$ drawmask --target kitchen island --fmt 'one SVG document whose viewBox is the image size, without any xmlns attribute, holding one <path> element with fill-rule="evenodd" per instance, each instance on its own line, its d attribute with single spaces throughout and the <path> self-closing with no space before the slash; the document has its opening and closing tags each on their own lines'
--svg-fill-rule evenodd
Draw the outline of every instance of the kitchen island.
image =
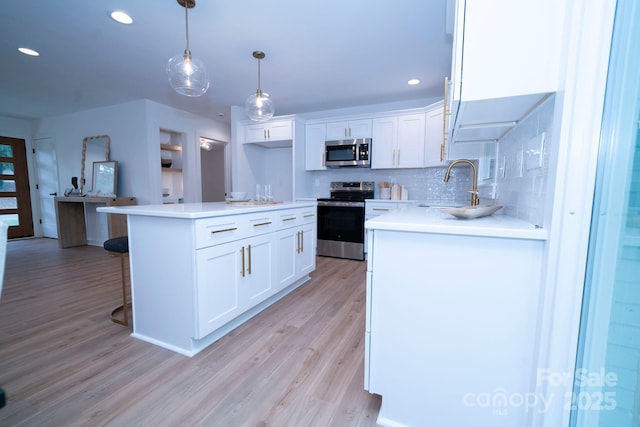
<svg viewBox="0 0 640 427">
<path fill-rule="evenodd" d="M 262 204 L 217 202 L 206 203 L 125 206 L 98 208 L 102 212 L 127 215 L 133 320 L 133 336 L 140 339 L 188 356 L 192 356 L 307 281 L 315 266 L 316 202 Z"/>
<path fill-rule="evenodd" d="M 365 390 L 383 396 L 377 424 L 391 426 L 464 425 L 523 426 L 531 412 L 545 409 L 540 399 L 534 402 L 536 383 L 535 350 L 541 298 L 541 268 L 547 232 L 530 224 L 502 215 L 466 220 L 457 219 L 440 209 L 420 207 L 414 204 L 367 221 L 365 225 L 369 232 L 367 282 L 365 365 Z"/>
</svg>

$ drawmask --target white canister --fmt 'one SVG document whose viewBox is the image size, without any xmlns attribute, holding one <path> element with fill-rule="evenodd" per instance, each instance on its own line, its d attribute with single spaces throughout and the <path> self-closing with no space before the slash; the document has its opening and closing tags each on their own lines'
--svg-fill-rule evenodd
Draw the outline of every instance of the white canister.
<svg viewBox="0 0 640 427">
<path fill-rule="evenodd" d="M 382 187 L 384 188 L 380 188 L 380 199 L 384 199 L 387 200 L 391 198 L 391 189 L 388 187 Z"/>
<path fill-rule="evenodd" d="M 394 200 L 399 200 L 401 195 L 400 193 L 401 191 L 401 187 L 397 184 L 393 184 L 391 188 L 391 199 Z"/>
</svg>

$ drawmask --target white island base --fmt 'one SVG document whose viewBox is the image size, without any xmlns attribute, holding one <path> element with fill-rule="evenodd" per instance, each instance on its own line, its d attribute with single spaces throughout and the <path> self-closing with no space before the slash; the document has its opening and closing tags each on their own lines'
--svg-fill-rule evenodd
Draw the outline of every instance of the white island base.
<svg viewBox="0 0 640 427">
<path fill-rule="evenodd" d="M 269 206 L 231 206 L 221 203 L 139 206 L 115 208 L 101 208 L 104 212 L 127 214 L 133 314 L 133 337 L 149 342 L 187 356 L 193 356 L 250 318 L 309 280 L 309 273 L 315 269 L 316 202 L 310 203 L 288 203 Z"/>
</svg>

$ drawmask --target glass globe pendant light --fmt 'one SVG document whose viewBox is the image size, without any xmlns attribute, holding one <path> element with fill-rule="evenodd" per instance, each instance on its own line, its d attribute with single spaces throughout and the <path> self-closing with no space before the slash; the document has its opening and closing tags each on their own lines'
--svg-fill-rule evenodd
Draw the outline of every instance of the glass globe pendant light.
<svg viewBox="0 0 640 427">
<path fill-rule="evenodd" d="M 185 7 L 186 37 L 186 47 L 183 54 L 172 57 L 167 64 L 166 71 L 169 83 L 176 92 L 182 95 L 190 97 L 198 97 L 206 93 L 210 85 L 209 76 L 206 67 L 202 61 L 192 56 L 189 46 L 188 9 L 195 7 L 195 0 L 177 0 L 178 4 Z"/>
<path fill-rule="evenodd" d="M 255 94 L 250 95 L 245 102 L 245 111 L 249 118 L 254 121 L 265 121 L 274 116 L 274 110 L 273 103 L 267 93 L 263 93 L 260 86 L 260 60 L 265 57 L 265 53 L 260 51 L 254 51 L 252 56 L 258 60 L 258 88 Z"/>
</svg>

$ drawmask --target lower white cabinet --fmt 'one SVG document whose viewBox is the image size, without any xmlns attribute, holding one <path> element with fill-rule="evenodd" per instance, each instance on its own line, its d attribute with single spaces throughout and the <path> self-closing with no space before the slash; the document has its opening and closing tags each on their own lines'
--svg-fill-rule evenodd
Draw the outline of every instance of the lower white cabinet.
<svg viewBox="0 0 640 427">
<path fill-rule="evenodd" d="M 130 258 L 134 327 L 132 336 L 189 356 L 194 355 L 309 279 L 308 275 L 315 267 L 315 243 L 316 209 L 315 203 L 296 203 L 287 208 L 262 208 L 241 213 L 220 215 L 214 210 L 210 217 L 186 217 L 129 215 Z M 222 204 L 221 210 L 226 213 L 226 205 Z M 162 236 L 162 244 L 158 244 L 158 236 Z M 282 260 L 292 263 L 293 269 Z"/>
<path fill-rule="evenodd" d="M 277 288 L 282 289 L 294 282 L 297 278 L 308 274 L 315 269 L 316 215 L 309 212 L 305 218 L 305 213 L 301 213 L 304 224 L 294 227 L 279 231 L 277 234 L 277 251 L 278 255 L 277 264 Z"/>
<path fill-rule="evenodd" d="M 379 423 L 383 425 L 486 426 L 513 427 L 527 425 L 528 407 L 524 405 L 504 406 L 498 396 L 533 396 L 536 390 L 535 377 L 536 332 L 539 325 L 541 271 L 544 241 L 512 238 L 470 236 L 373 229 L 372 234 L 372 253 L 369 257 L 367 276 L 367 307 L 365 333 L 365 389 L 382 396 Z M 482 405 L 485 396 L 491 404 Z"/>
<path fill-rule="evenodd" d="M 197 297 L 198 305 L 197 309 L 198 329 L 196 338 L 202 338 L 226 323 L 240 313 L 252 307 L 270 296 L 273 290 L 274 276 L 273 260 L 275 247 L 273 233 L 269 233 L 261 236 L 206 248 L 197 251 Z"/>
<path fill-rule="evenodd" d="M 197 322 L 198 326 L 196 338 L 202 338 L 238 315 L 240 311 L 240 283 L 241 275 L 240 271 L 241 261 L 237 243 L 233 242 L 202 249 L 197 252 Z"/>
</svg>

